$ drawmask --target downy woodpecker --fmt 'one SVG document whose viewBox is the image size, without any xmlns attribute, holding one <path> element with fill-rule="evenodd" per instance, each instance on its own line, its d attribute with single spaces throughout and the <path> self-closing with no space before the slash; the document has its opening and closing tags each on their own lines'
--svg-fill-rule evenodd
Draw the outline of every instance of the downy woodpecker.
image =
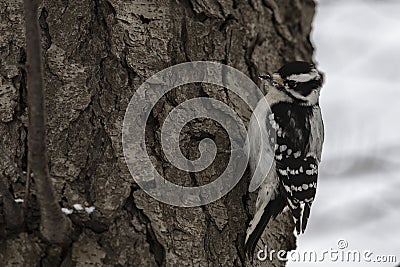
<svg viewBox="0 0 400 267">
<path fill-rule="evenodd" d="M 318 172 L 318 166 L 320 162 L 324 135 L 323 123 L 319 103 L 319 96 L 323 81 L 323 74 L 312 64 L 300 61 L 287 63 L 275 73 L 262 75 L 259 78 L 267 82 L 268 90 L 263 101 L 268 103 L 272 112 L 268 114 L 267 109 L 262 107 L 256 109 L 257 115 L 261 120 L 257 125 L 256 120 L 251 120 L 249 127 L 250 169 L 253 175 L 258 165 L 260 170 L 264 171 L 257 199 L 255 215 L 249 225 L 245 242 L 245 249 L 248 256 L 252 257 L 258 241 L 271 218 L 274 219 L 287 206 L 291 212 L 295 225 L 296 231 L 299 235 L 305 231 L 311 208 L 316 192 Z M 272 151 L 273 163 L 270 169 L 262 167 L 268 165 L 265 158 L 261 157 L 262 153 L 260 146 L 263 142 L 268 142 L 266 146 Z M 270 130 L 274 131 L 273 135 Z"/>
</svg>

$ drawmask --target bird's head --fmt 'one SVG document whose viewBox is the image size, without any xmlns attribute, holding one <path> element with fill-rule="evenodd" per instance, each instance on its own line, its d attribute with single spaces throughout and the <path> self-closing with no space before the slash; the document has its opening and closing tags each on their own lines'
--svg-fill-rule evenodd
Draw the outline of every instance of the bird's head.
<svg viewBox="0 0 400 267">
<path fill-rule="evenodd" d="M 263 80 L 265 80 L 274 88 L 284 93 L 295 103 L 302 105 L 311 106 L 317 104 L 319 98 L 320 90 L 323 84 L 324 76 L 322 72 L 318 71 L 314 65 L 310 63 L 301 61 L 294 61 L 286 64 L 273 74 L 264 74 L 258 77 Z"/>
</svg>

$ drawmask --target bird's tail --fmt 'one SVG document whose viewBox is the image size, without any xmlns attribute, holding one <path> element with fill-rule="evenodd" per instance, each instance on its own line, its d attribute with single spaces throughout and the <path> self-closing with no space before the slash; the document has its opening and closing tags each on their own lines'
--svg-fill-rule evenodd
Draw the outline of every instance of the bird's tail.
<svg viewBox="0 0 400 267">
<path fill-rule="evenodd" d="M 304 233 L 307 225 L 308 219 L 310 214 L 311 204 L 309 203 L 304 203 L 303 205 L 299 204 L 297 208 L 293 209 L 291 209 L 292 216 L 295 223 L 295 228 L 298 235 Z"/>
<path fill-rule="evenodd" d="M 284 208 L 286 206 L 286 202 L 282 194 L 278 193 L 275 198 L 269 201 L 267 205 L 263 205 L 259 208 L 254 216 L 253 220 L 251 221 L 247 230 L 247 234 L 245 242 L 245 247 L 246 255 L 250 258 L 252 258 L 256 245 L 269 221 L 272 217 L 274 219 Z"/>
</svg>

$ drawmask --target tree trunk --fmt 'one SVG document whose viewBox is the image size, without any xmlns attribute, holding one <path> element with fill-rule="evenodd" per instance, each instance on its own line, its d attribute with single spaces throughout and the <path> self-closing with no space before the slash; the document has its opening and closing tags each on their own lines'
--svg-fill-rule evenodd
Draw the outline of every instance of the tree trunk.
<svg viewBox="0 0 400 267">
<path fill-rule="evenodd" d="M 275 70 L 285 62 L 295 60 L 311 61 L 313 49 L 309 37 L 315 5 L 312 0 L 281 1 L 277 0 L 206 0 L 159 1 L 87 0 L 54 0 L 44 1 L 39 10 L 43 52 L 49 169 L 61 207 L 74 211 L 68 216 L 73 224 L 72 245 L 65 251 L 47 243 L 40 234 L 36 187 L 33 183 L 23 230 L 9 230 L 5 224 L 7 220 L 5 194 L 0 192 L 0 266 L 164 266 L 243 266 L 247 264 L 244 257 L 243 244 L 247 225 L 252 216 L 256 194 L 248 194 L 249 177 L 248 172 L 234 189 L 220 200 L 201 207 L 191 208 L 175 207 L 156 201 L 137 186 L 129 172 L 123 156 L 121 133 L 125 110 L 136 89 L 150 76 L 167 67 L 183 62 L 201 60 L 221 62 L 242 71 L 258 84 L 258 73 Z M 27 126 L 24 22 L 22 1 L 0 0 L 0 154 L 0 174 L 7 178 L 5 186 L 15 198 L 23 198 L 26 179 L 24 172 L 27 167 Z M 198 157 L 198 144 L 205 136 L 214 140 L 218 148 L 216 159 L 210 167 L 200 173 L 186 173 L 171 165 L 161 151 L 160 125 L 175 106 L 190 98 L 205 96 L 220 100 L 236 110 L 246 126 L 250 116 L 249 110 L 232 92 L 204 84 L 197 84 L 174 89 L 159 101 L 151 114 L 146 132 L 147 150 L 158 171 L 169 181 L 186 186 L 206 184 L 215 179 L 222 173 L 229 159 L 229 139 L 219 124 L 208 120 L 195 120 L 187 125 L 181 133 L 181 150 L 190 159 Z M 290 250 L 296 247 L 291 220 L 285 213 L 272 223 L 264 238 L 270 248 Z M 255 259 L 252 266 L 284 266 L 284 261 L 260 262 Z M 86 207 L 95 206 L 94 212 L 82 210 L 77 204 Z"/>
</svg>

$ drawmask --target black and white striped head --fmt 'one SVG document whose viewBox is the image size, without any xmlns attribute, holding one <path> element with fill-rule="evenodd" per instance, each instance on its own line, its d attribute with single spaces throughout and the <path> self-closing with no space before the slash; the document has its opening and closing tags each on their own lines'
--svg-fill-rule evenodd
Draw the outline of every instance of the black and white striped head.
<svg viewBox="0 0 400 267">
<path fill-rule="evenodd" d="M 275 73 L 271 74 L 260 75 L 260 79 L 267 80 L 273 87 L 282 92 L 287 96 L 295 103 L 308 106 L 318 104 L 320 92 L 323 82 L 323 74 L 319 71 L 316 68 L 313 64 L 301 61 L 294 61 L 286 64 Z"/>
</svg>

